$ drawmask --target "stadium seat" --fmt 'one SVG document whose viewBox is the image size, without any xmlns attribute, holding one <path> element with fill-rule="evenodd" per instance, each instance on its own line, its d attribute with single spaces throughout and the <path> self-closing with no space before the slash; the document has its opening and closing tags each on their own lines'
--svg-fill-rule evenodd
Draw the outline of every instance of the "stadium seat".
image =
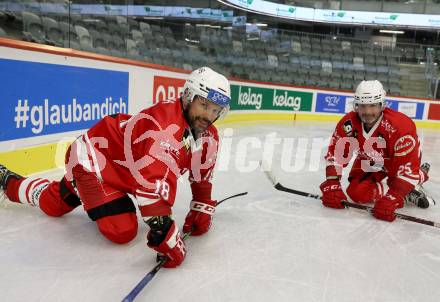
<svg viewBox="0 0 440 302">
<path fill-rule="evenodd" d="M 79 42 L 78 35 L 76 32 L 74 27 L 73 26 L 66 22 L 59 22 L 60 29 L 62 32 L 64 37 L 64 41 L 68 40 L 73 41 L 78 43 Z"/>
<path fill-rule="evenodd" d="M 377 69 L 377 73 L 380 74 L 388 74 L 389 72 L 389 68 L 386 66 L 378 66 Z"/>
<path fill-rule="evenodd" d="M 139 55 L 139 51 L 137 47 L 137 45 L 135 41 L 131 39 L 126 39 L 126 43 L 127 53 L 130 54 L 134 54 Z"/>
<path fill-rule="evenodd" d="M 110 54 L 115 57 L 125 57 L 125 53 L 120 51 L 116 49 L 110 49 Z"/>
<path fill-rule="evenodd" d="M 107 33 L 109 32 L 106 22 L 103 20 L 98 20 L 96 23 L 96 30 L 101 33 Z"/>
<path fill-rule="evenodd" d="M 101 33 L 95 30 L 91 29 L 90 28 L 89 33 L 93 41 L 93 45 L 95 48 L 100 47 L 107 47 L 106 42 L 103 37 Z"/>
<path fill-rule="evenodd" d="M 106 48 L 102 47 L 98 47 L 95 49 L 97 53 L 105 55 L 110 55 L 110 51 Z"/>
<path fill-rule="evenodd" d="M 358 71 L 354 73 L 354 80 L 355 82 L 359 82 L 365 79 L 365 75 L 364 72 Z"/>
<path fill-rule="evenodd" d="M 415 53 L 414 48 L 410 47 L 406 47 L 404 53 L 404 57 L 408 60 L 415 60 Z"/>
<path fill-rule="evenodd" d="M 95 53 L 96 51 L 92 44 L 91 44 L 87 41 L 83 41 L 85 40 L 81 41 L 80 42 L 80 49 L 84 51 Z"/>
<path fill-rule="evenodd" d="M 329 88 L 334 89 L 339 89 L 340 87 L 340 85 L 338 81 L 330 80 L 329 83 Z"/>
<path fill-rule="evenodd" d="M 47 43 L 53 45 L 61 47 L 64 45 L 63 33 L 60 28 L 58 22 L 51 18 L 47 17 L 42 17 L 41 19 L 46 38 Z"/>
<path fill-rule="evenodd" d="M 65 41 L 64 47 L 70 48 L 78 50 L 82 49 L 81 48 L 81 47 L 79 43 L 75 41 Z"/>
<path fill-rule="evenodd" d="M 320 68 L 312 68 L 308 70 L 308 73 L 310 77 L 319 77 L 322 71 Z"/>
<path fill-rule="evenodd" d="M 400 94 L 400 86 L 396 85 L 391 85 L 389 91 L 391 95 L 394 95 L 399 96 Z"/>
<path fill-rule="evenodd" d="M 80 45 L 83 47 L 87 47 L 88 46 L 93 47 L 92 38 L 89 33 L 87 29 L 82 26 L 78 25 L 75 25 L 74 27 L 78 37 Z"/>
<path fill-rule="evenodd" d="M 349 91 L 353 90 L 353 84 L 352 82 L 348 82 L 342 81 L 344 82 L 341 82 L 340 88 L 343 90 L 351 90 Z"/>
<path fill-rule="evenodd" d="M 415 51 L 415 56 L 418 61 L 424 60 L 425 58 L 425 52 L 423 48 L 417 48 Z"/>
<path fill-rule="evenodd" d="M 370 55 L 372 54 L 368 55 L 368 53 L 364 58 L 364 63 L 367 64 L 372 64 L 372 65 L 376 64 L 376 61 L 374 55 Z"/>
<path fill-rule="evenodd" d="M 23 26 L 23 32 L 24 38 L 26 41 L 37 42 L 35 43 L 45 44 L 46 41 L 43 26 L 40 17 L 35 14 L 28 12 L 22 12 Z"/>
<path fill-rule="evenodd" d="M 140 22 L 139 24 L 139 28 L 142 33 L 146 33 L 147 32 L 151 33 L 151 31 L 152 33 L 151 28 L 149 24 L 144 22 Z"/>
</svg>

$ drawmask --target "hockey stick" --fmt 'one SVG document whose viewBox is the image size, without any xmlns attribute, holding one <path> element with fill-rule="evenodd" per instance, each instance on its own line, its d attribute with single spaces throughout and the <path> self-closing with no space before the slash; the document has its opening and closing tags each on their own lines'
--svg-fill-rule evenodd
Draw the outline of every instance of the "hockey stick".
<svg viewBox="0 0 440 302">
<path fill-rule="evenodd" d="M 158 263 L 156 265 L 151 271 L 146 274 L 143 278 L 130 292 L 122 301 L 123 302 L 133 302 L 136 297 L 149 282 L 153 279 L 156 274 L 162 267 L 165 263 L 166 262 L 166 258 L 164 258 Z M 248 192 L 244 192 L 242 193 L 236 194 L 223 199 L 218 202 L 217 201 L 216 207 L 220 204 L 229 199 L 241 196 L 248 194 Z M 191 235 L 191 232 L 190 232 L 183 234 L 182 239 L 185 240 Z"/>
<path fill-rule="evenodd" d="M 285 192 L 312 198 L 317 199 L 321 199 L 321 195 L 312 194 L 288 188 L 279 183 L 272 173 L 268 170 L 264 170 L 265 174 L 272 183 L 277 190 Z M 440 223 L 423 219 L 416 217 L 398 213 L 395 213 L 396 217 L 400 219 L 431 226 L 438 228 L 440 228 Z M 343 205 L 347 208 L 351 207 L 359 209 L 364 210 L 371 214 L 373 213 L 373 208 L 365 205 L 353 203 L 346 201 L 342 201 L 342 205 Z"/>
<path fill-rule="evenodd" d="M 249 193 L 247 192 L 241 192 L 243 193 L 239 193 L 228 197 L 221 200 L 222 201 L 217 202 L 216 207 L 220 204 L 227 200 L 237 197 L 246 195 Z"/>
</svg>

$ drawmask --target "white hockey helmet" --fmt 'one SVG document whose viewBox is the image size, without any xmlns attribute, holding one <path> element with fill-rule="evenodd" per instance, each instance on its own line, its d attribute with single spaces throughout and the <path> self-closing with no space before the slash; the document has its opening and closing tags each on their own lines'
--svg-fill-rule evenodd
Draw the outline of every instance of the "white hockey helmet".
<svg viewBox="0 0 440 302">
<path fill-rule="evenodd" d="M 354 101 L 354 106 L 361 104 L 376 104 L 381 103 L 383 109 L 385 106 L 385 97 L 386 93 L 380 81 L 376 80 L 363 80 L 357 87 L 355 92 Z"/>
<path fill-rule="evenodd" d="M 187 101 L 192 102 L 197 95 L 206 99 L 222 107 L 223 109 L 219 116 L 221 118 L 225 116 L 229 110 L 231 96 L 229 80 L 224 76 L 214 71 L 208 67 L 202 67 L 193 71 L 189 76 L 184 85 L 184 90 L 187 94 Z"/>
</svg>

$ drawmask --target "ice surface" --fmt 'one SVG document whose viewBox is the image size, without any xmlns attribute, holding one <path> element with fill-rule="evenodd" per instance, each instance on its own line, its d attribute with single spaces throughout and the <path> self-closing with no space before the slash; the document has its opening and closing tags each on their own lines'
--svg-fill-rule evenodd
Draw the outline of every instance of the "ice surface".
<svg viewBox="0 0 440 302">
<path fill-rule="evenodd" d="M 229 200 L 217 208 L 213 226 L 209 233 L 200 237 L 192 237 L 187 240 L 188 255 L 183 265 L 176 269 L 162 269 L 138 296 L 137 301 L 404 301 L 438 301 L 440 292 L 440 229 L 397 219 L 394 223 L 380 222 L 359 209 L 337 210 L 324 208 L 320 201 L 277 191 L 255 165 L 263 156 L 271 162 L 273 171 L 285 186 L 313 193 L 320 193 L 318 186 L 324 178 L 323 146 L 334 127 L 333 123 L 302 122 L 294 125 L 265 125 L 234 128 L 232 137 L 230 129 L 225 141 L 230 140 L 233 148 L 224 147 L 220 155 L 218 170 L 214 176 L 214 197 L 219 199 L 248 190 L 249 195 Z M 155 264 L 155 254 L 146 247 L 145 233 L 147 229 L 141 222 L 136 240 L 126 245 L 115 245 L 103 238 L 81 208 L 61 218 L 49 218 L 36 208 L 10 204 L 0 209 L 0 301 L 117 301 L 122 299 L 144 276 Z M 423 140 L 424 160 L 431 163 L 431 179 L 424 187 L 440 200 L 440 156 L 440 132 L 433 130 L 418 129 Z M 186 180 L 182 180 L 179 184 L 174 216 L 181 226 L 190 202 L 190 191 Z M 399 212 L 440 222 L 440 205 L 424 210 L 409 205 Z M 270 148 L 270 140 L 274 141 L 274 135 L 284 143 L 277 144 L 272 155 Z M 52 179 L 60 178 L 63 171 L 55 171 L 46 176 Z"/>
</svg>

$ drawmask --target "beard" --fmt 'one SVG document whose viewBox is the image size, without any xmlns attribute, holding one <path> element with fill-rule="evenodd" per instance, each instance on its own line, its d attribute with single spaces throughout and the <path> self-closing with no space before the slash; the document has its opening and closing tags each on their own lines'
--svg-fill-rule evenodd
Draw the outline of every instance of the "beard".
<svg viewBox="0 0 440 302">
<path fill-rule="evenodd" d="M 199 116 L 191 115 L 189 114 L 188 110 L 185 110 L 184 113 L 186 119 L 191 129 L 196 135 L 197 136 L 201 133 L 205 131 L 212 123 L 207 119 L 205 119 Z"/>
<path fill-rule="evenodd" d="M 191 118 L 190 119 L 190 126 L 195 132 L 200 133 L 204 132 L 208 127 L 211 123 L 209 120 L 201 118 L 202 117 L 193 117 Z"/>
<path fill-rule="evenodd" d="M 368 124 L 373 124 L 379 119 L 380 115 L 377 116 L 373 115 L 361 115 L 361 119 L 363 123 Z"/>
</svg>

